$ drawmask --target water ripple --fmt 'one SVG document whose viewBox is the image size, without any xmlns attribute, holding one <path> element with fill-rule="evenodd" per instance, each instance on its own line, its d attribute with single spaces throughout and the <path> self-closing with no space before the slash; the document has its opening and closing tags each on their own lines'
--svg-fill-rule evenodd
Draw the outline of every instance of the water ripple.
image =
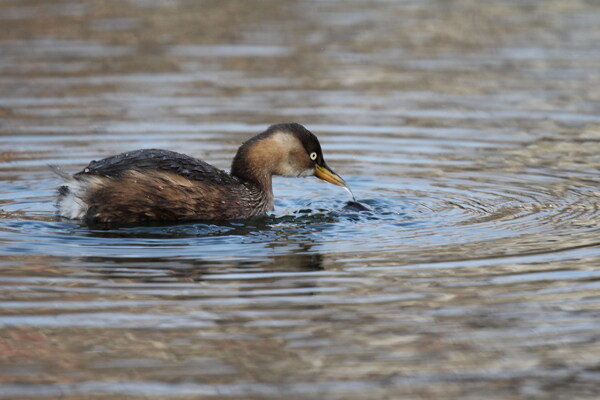
<svg viewBox="0 0 600 400">
<path fill-rule="evenodd" d="M 453 1 L 199 2 L 136 0 L 105 5 L 79 0 L 60 4 L 0 2 L 0 86 L 0 398 L 156 397 L 377 399 L 568 398 L 598 398 L 600 221 L 597 46 L 600 8 L 592 2 L 501 2 Z M 360 206 L 341 188 L 315 180 L 274 178 L 276 208 L 269 215 L 244 221 L 179 223 L 100 227 L 55 218 L 53 205 L 59 180 L 46 166 L 55 163 L 74 173 L 91 161 L 133 149 L 155 147 L 187 153 L 227 170 L 238 145 L 273 122 L 300 121 L 319 136 L 327 162 L 348 181 Z"/>
</svg>

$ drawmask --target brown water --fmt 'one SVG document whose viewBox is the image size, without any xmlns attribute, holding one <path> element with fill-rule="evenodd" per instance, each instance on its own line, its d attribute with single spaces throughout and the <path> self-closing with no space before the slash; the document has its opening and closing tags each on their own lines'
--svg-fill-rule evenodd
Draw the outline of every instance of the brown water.
<svg viewBox="0 0 600 400">
<path fill-rule="evenodd" d="M 600 390 L 600 5 L 590 1 L 179 1 L 22 1 L 0 1 L 0 398 L 399 399 L 598 399 Z M 270 216 L 245 222 L 132 227 L 101 230 L 54 218 L 53 201 L 58 180 L 46 166 L 55 163 L 74 173 L 92 160 L 146 146 L 186 152 L 226 169 L 239 144 L 274 122 L 300 121 L 319 136 L 329 165 L 344 177 L 368 212 L 344 207 L 351 197 L 340 188 L 310 179 L 275 179 L 276 209 Z"/>
</svg>

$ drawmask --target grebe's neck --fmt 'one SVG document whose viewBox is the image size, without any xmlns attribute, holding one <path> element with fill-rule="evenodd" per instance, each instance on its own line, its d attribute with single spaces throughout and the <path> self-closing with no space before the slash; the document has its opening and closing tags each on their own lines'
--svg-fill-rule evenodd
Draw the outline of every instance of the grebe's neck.
<svg viewBox="0 0 600 400">
<path fill-rule="evenodd" d="M 249 200 L 254 203 L 256 208 L 260 214 L 270 211 L 274 208 L 274 196 L 272 186 L 272 173 L 269 168 L 265 163 L 256 162 L 254 158 L 258 156 L 251 151 L 247 151 L 243 145 L 238 151 L 232 163 L 231 171 L 231 175 L 241 180 L 249 191 Z"/>
<path fill-rule="evenodd" d="M 278 151 L 277 141 L 272 134 L 265 132 L 243 143 L 238 150 L 233 160 L 231 170 L 231 175 L 245 182 L 255 185 L 262 191 L 268 193 L 272 196 L 272 177 L 276 170 L 276 165 L 281 161 L 281 152 Z"/>
</svg>

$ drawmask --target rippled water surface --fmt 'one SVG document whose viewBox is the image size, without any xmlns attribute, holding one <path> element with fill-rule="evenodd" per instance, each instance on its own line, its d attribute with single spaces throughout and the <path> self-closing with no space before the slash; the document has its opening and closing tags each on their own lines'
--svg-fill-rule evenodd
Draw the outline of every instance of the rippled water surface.
<svg viewBox="0 0 600 400">
<path fill-rule="evenodd" d="M 600 392 L 600 5 L 581 1 L 269 1 L 52 1 L 0 1 L 0 398 L 397 399 L 598 399 Z M 227 170 L 239 144 L 274 122 L 300 121 L 319 136 L 328 163 L 347 180 L 365 211 L 347 205 L 350 194 L 315 179 L 275 178 L 276 209 L 268 216 L 247 221 L 97 228 L 54 218 L 54 191 L 60 182 L 46 165 L 55 163 L 71 173 L 82 169 L 90 160 L 149 146 L 188 153 Z"/>
</svg>

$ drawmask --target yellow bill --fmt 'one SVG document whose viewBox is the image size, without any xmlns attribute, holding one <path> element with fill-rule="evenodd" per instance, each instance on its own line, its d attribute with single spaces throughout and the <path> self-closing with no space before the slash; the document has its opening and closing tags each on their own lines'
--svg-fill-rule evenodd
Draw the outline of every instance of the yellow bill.
<svg viewBox="0 0 600 400">
<path fill-rule="evenodd" d="M 318 178 L 333 184 L 345 187 L 347 187 L 345 181 L 325 164 L 323 165 L 318 165 L 318 163 L 315 167 L 314 175 Z"/>
</svg>

